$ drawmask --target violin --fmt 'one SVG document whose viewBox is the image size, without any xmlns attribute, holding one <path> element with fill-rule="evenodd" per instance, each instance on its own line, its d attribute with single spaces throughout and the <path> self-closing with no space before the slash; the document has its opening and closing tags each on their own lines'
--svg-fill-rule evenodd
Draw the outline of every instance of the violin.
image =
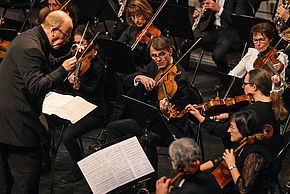
<svg viewBox="0 0 290 194">
<path fill-rule="evenodd" d="M 255 60 L 254 65 L 253 65 L 255 69 L 260 68 L 266 69 L 268 71 L 272 73 L 273 64 L 281 63 L 278 59 L 277 60 L 278 56 L 277 50 L 271 47 L 265 54 L 260 57 L 259 57 Z M 283 71 L 284 67 L 283 63 L 282 65 L 277 71 L 279 75 L 282 71 Z"/>
<path fill-rule="evenodd" d="M 198 160 L 196 160 L 192 162 L 191 167 L 185 167 L 183 168 L 179 167 L 177 171 L 179 172 L 171 179 L 169 184 L 174 187 L 178 186 L 182 179 L 183 179 L 184 175 L 192 175 L 196 174 L 196 173 L 199 169 L 200 165 L 200 161 Z"/>
<path fill-rule="evenodd" d="M 148 45 L 150 41 L 153 37 L 156 37 L 161 35 L 161 31 L 152 25 L 150 26 L 149 27 L 144 35 L 140 38 L 140 42 L 144 44 Z M 139 32 L 136 34 L 136 38 L 138 38 L 140 36 L 141 32 Z"/>
<path fill-rule="evenodd" d="M 3 59 L 5 57 L 7 49 L 10 47 L 11 42 L 9 41 L 2 40 L 1 42 L 0 40 L 0 59 Z"/>
<path fill-rule="evenodd" d="M 262 133 L 258 133 L 251 136 L 245 137 L 240 143 L 234 150 L 234 154 L 235 154 L 241 150 L 245 145 L 250 144 L 250 145 L 254 143 L 256 141 L 260 141 L 264 139 L 268 139 L 272 137 L 274 132 L 274 130 L 272 126 L 268 124 L 267 124 L 263 126 L 263 131 Z M 219 159 L 216 159 L 220 161 L 220 162 L 219 166 L 211 172 L 211 173 L 215 178 L 217 182 L 221 189 L 222 189 L 232 180 L 232 176 L 231 175 L 227 165 L 226 162 L 219 157 Z"/>
<path fill-rule="evenodd" d="M 255 100 L 252 95 L 243 95 L 239 96 L 234 97 L 236 98 L 218 99 L 214 99 L 210 101 L 196 106 L 195 108 L 198 109 L 202 109 L 206 116 L 211 116 L 223 113 L 226 113 L 233 112 L 247 105 Z M 168 115 L 169 118 L 179 118 L 183 117 L 186 113 L 190 112 L 192 110 L 190 108 L 184 109 L 181 111 L 177 111 L 173 104 L 170 108 Z"/>
<path fill-rule="evenodd" d="M 171 64 L 166 67 L 166 68 L 162 70 L 160 69 L 154 79 L 156 83 L 157 86 L 159 87 L 158 92 L 158 99 L 159 101 L 165 98 L 170 99 L 172 99 L 178 88 L 177 84 L 175 80 L 175 76 L 180 74 L 181 72 L 177 70 L 177 67 L 173 64 Z"/>
<path fill-rule="evenodd" d="M 75 76 L 77 77 L 81 76 L 90 68 L 91 62 L 97 54 L 97 53 L 98 52 L 93 49 L 87 53 L 82 57 L 80 62 L 79 62 L 75 71 Z M 79 90 L 80 86 L 80 83 L 78 79 L 76 79 L 74 80 L 73 89 L 78 90 Z"/>
</svg>

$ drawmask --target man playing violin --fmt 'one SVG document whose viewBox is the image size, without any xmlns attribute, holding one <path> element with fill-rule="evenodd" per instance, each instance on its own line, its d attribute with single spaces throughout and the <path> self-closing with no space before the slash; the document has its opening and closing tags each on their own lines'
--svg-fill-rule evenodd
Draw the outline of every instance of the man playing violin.
<svg viewBox="0 0 290 194">
<path fill-rule="evenodd" d="M 173 178 L 168 178 L 164 176 L 159 179 L 156 183 L 156 194 L 208 194 L 213 193 L 218 194 L 222 193 L 215 180 L 214 177 L 206 173 L 202 173 L 199 171 L 201 159 L 201 152 L 200 148 L 194 139 L 185 137 L 176 140 L 171 143 L 169 147 L 169 154 L 173 170 L 177 173 Z"/>
<path fill-rule="evenodd" d="M 73 26 L 72 20 L 64 11 L 55 11 L 50 13 L 42 24 L 26 31 L 16 37 L 8 51 L 6 56 L 0 65 L 0 86 L 1 90 L 0 99 L 0 113 L 1 111 L 0 123 L 0 193 L 11 193 L 11 190 L 17 193 L 27 193 L 38 194 L 42 156 L 42 146 L 49 143 L 49 135 L 42 113 L 42 104 L 46 94 L 58 85 L 62 83 L 68 72 L 75 70 L 76 57 L 68 59 L 52 72 L 51 69 L 49 55 L 53 49 L 57 49 L 66 43 L 70 36 Z"/>
<path fill-rule="evenodd" d="M 160 108 L 165 113 L 166 108 L 170 103 L 174 104 L 178 108 L 184 108 L 189 101 L 189 85 L 183 69 L 177 64 L 176 66 L 178 74 L 172 80 L 168 80 L 169 82 L 173 81 L 177 84 L 177 89 L 171 98 L 164 99 L 158 99 L 158 93 L 161 92 L 161 88 L 156 84 L 157 80 L 154 80 L 155 76 L 161 71 L 166 68 L 174 62 L 172 55 L 172 50 L 170 42 L 166 37 L 161 36 L 159 37 L 154 37 L 149 44 L 150 54 L 152 61 L 143 71 L 139 71 L 132 74 L 127 78 L 126 83 L 132 87 L 129 91 L 127 95 Z M 144 131 L 136 121 L 130 118 L 112 122 L 107 125 L 106 129 L 113 139 L 119 138 L 131 134 L 140 137 L 144 135 Z M 155 170 L 157 171 L 158 164 L 158 160 L 156 148 L 157 145 L 167 145 L 171 142 L 157 134 L 150 132 L 149 135 L 149 145 L 146 146 L 146 152 L 149 159 Z M 174 137 L 178 138 L 186 136 L 192 136 L 191 132 L 187 128 L 187 118 L 181 119 L 173 119 L 168 120 L 169 129 Z M 153 180 L 150 185 L 150 189 L 155 189 L 155 180 Z M 147 96 L 143 94 L 147 92 Z"/>
</svg>

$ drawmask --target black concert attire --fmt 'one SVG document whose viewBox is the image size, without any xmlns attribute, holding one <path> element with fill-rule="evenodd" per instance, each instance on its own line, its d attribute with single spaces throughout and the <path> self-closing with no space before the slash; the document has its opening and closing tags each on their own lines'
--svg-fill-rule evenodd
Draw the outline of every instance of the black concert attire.
<svg viewBox="0 0 290 194">
<path fill-rule="evenodd" d="M 198 174 L 190 175 L 185 175 L 182 180 L 180 185 L 178 187 L 174 187 L 170 192 L 170 194 L 209 194 L 211 193 L 220 194 L 222 193 L 216 181 L 212 175 L 207 173 L 196 173 Z"/>
<path fill-rule="evenodd" d="M 77 162 L 83 158 L 80 146 L 77 141 L 82 135 L 93 129 L 100 128 L 104 126 L 105 117 L 104 98 L 104 78 L 103 61 L 99 56 L 95 56 L 91 62 L 89 69 L 81 75 L 79 76 L 80 86 L 79 90 L 74 90 L 71 84 L 67 81 L 64 86 L 60 87 L 56 91 L 60 93 L 67 94 L 75 96 L 79 96 L 91 103 L 97 105 L 97 108 L 85 116 L 80 120 L 74 124 L 69 124 L 65 129 L 63 135 L 62 140 L 65 146 L 73 161 L 75 166 L 77 166 Z"/>
<path fill-rule="evenodd" d="M 241 46 L 240 38 L 239 37 L 231 18 L 231 14 L 234 13 L 240 14 L 242 9 L 241 0 L 235 1 L 237 0 L 224 0 L 224 3 L 222 5 L 222 0 L 215 1 L 220 5 L 222 12 L 220 13 L 214 12 L 210 10 L 205 12 L 205 17 L 201 18 L 201 22 L 206 19 L 209 19 L 209 23 L 207 27 L 201 32 L 197 29 L 195 32 L 195 37 L 197 40 L 200 36 L 202 39 L 200 45 L 203 49 L 212 51 L 212 56 L 213 60 L 217 66 L 217 69 L 219 72 L 228 73 L 229 69 L 226 59 L 226 54 L 234 50 L 238 50 Z M 220 23 L 215 22 L 220 17 Z"/>
<path fill-rule="evenodd" d="M 280 134 L 280 130 L 279 125 L 275 120 L 271 102 L 262 102 L 258 101 L 243 108 L 244 109 L 251 109 L 255 111 L 257 115 L 260 130 L 266 123 L 272 125 L 274 129 L 274 135 L 269 139 L 265 139 L 261 142 L 256 142 L 256 144 L 259 144 L 257 153 L 262 154 L 262 156 L 255 154 L 249 157 L 248 160 L 240 162 L 240 156 L 246 153 L 247 147 L 238 155 L 238 161 L 237 165 L 240 172 L 244 172 L 245 174 L 241 173 L 244 180 L 238 180 L 237 185 L 240 191 L 244 191 L 246 186 L 246 190 L 252 189 L 253 184 L 255 184 L 253 191 L 260 189 L 262 189 L 255 193 L 262 193 L 267 186 L 280 170 L 281 164 L 276 164 L 273 166 L 269 166 L 272 160 L 278 153 L 281 148 L 282 144 L 282 138 Z M 237 144 L 230 142 L 230 135 L 227 131 L 230 125 L 230 122 L 221 123 L 214 121 L 207 117 L 202 124 L 205 129 L 211 134 L 216 136 L 221 137 L 226 148 L 234 148 Z M 259 178 L 265 179 L 259 183 L 253 183 L 253 179 Z M 267 176 L 261 176 L 256 177 L 260 169 L 264 172 L 261 174 L 267 174 Z M 258 167 L 254 170 L 253 167 Z M 244 169 L 242 164 L 245 165 Z"/>
<path fill-rule="evenodd" d="M 274 113 L 272 109 L 272 102 L 262 102 L 258 101 L 245 107 L 242 109 L 251 109 L 255 111 L 257 115 L 258 119 L 259 126 L 260 130 L 265 124 L 269 124 L 273 126 L 274 130 L 274 132 L 273 136 L 269 139 L 267 139 L 263 140 L 264 143 L 269 150 L 272 156 L 275 157 L 278 153 L 281 148 L 282 144 L 282 138 L 280 134 L 280 132 L 279 123 L 275 120 Z M 226 148 L 232 147 L 233 146 L 231 142 L 230 141 L 230 135 L 227 131 L 230 125 L 230 122 L 226 122 L 222 123 L 214 121 L 207 117 L 206 117 L 203 123 L 202 124 L 205 129 L 211 134 L 222 138 L 224 144 Z"/>
<path fill-rule="evenodd" d="M 246 145 L 237 155 L 236 162 L 237 160 L 237 167 L 240 173 L 241 174 L 237 180 L 234 193 L 238 194 L 241 193 L 256 194 L 254 193 L 264 194 L 268 194 L 268 187 L 272 180 L 273 172 L 271 168 L 269 168 L 273 159 L 268 149 L 260 142 L 256 142 L 252 145 Z"/>
<path fill-rule="evenodd" d="M 157 90 L 152 91 L 149 95 L 144 95 L 146 91 L 143 84 L 139 83 L 138 86 L 133 87 L 134 83 L 134 78 L 138 75 L 145 75 L 154 79 L 158 71 L 157 66 L 152 61 L 144 70 L 131 74 L 125 82 L 132 86 L 132 89 L 128 91 L 128 95 L 132 97 L 151 104 L 159 108 L 159 102 L 157 98 Z M 145 132 L 143 128 L 134 120 L 129 118 L 109 123 L 105 128 L 113 139 L 120 138 L 130 134 L 139 137 L 143 136 Z M 181 72 L 179 75 L 176 75 L 175 80 L 177 82 L 178 88 L 176 92 L 170 101 L 170 103 L 174 104 L 179 110 L 184 108 L 189 102 L 189 85 L 187 80 L 185 74 L 184 70 L 177 64 L 177 70 Z M 171 142 L 167 139 L 155 133 L 151 132 L 148 135 L 148 142 L 145 141 L 144 144 L 147 156 L 155 170 L 157 173 L 158 163 L 158 158 L 157 153 L 156 146 L 168 146 Z M 176 138 L 188 136 L 192 136 L 191 131 L 188 130 L 187 123 L 187 119 L 186 117 L 182 119 L 171 119 L 167 122 L 171 133 Z M 154 189 L 156 187 L 152 185 Z M 154 123 L 151 124 L 154 125 Z M 155 186 L 155 180 L 154 183 Z"/>
<path fill-rule="evenodd" d="M 1 91 L 0 98 L 0 184 L 0 193 L 9 193 L 12 188 L 16 193 L 31 194 L 38 194 L 42 158 L 41 145 L 49 142 L 49 135 L 40 120 L 42 109 L 42 104 L 46 94 L 53 89 L 63 81 L 67 74 L 63 66 L 61 66 L 51 72 L 50 69 L 49 55 L 52 49 L 45 33 L 41 26 L 37 26 L 17 36 L 13 41 L 10 48 L 0 66 L 0 87 Z"/>
<path fill-rule="evenodd" d="M 135 48 L 132 53 L 132 64 L 133 64 L 137 71 L 143 69 L 149 63 L 151 59 L 147 50 L 147 44 L 140 42 L 139 42 Z M 135 41 L 139 33 L 140 35 L 141 31 L 142 33 L 143 27 L 140 28 L 135 25 L 134 25 L 127 27 L 127 28 L 122 34 L 118 40 L 126 43 L 131 46 Z"/>
</svg>

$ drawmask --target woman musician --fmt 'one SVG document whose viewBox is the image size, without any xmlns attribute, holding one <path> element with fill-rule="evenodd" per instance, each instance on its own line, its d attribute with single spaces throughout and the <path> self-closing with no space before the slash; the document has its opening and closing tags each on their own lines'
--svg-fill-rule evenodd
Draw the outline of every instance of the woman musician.
<svg viewBox="0 0 290 194">
<path fill-rule="evenodd" d="M 120 41 L 124 42 L 131 46 L 134 42 L 135 44 L 136 39 L 153 15 L 153 10 L 147 0 L 131 0 L 128 4 L 126 8 L 126 21 L 129 25 L 126 30 L 122 33 L 119 39 L 119 41 Z M 141 40 L 133 51 L 133 64 L 137 70 L 144 68 L 150 61 L 150 57 L 149 54 L 146 49 L 149 42 Z M 144 34 L 148 38 L 147 40 L 156 35 L 155 33 L 160 33 L 160 31 L 156 28 L 152 26 L 148 29 L 148 33 Z"/>
<path fill-rule="evenodd" d="M 256 63 L 258 57 L 263 57 L 263 55 L 271 54 L 271 53 L 268 52 L 276 52 L 272 54 L 276 56 L 274 56 L 277 60 L 274 62 L 270 62 L 275 64 L 273 64 L 273 66 L 280 74 L 281 78 L 285 80 L 285 70 L 288 64 L 288 57 L 285 53 L 281 52 L 274 51 L 271 45 L 272 42 L 275 34 L 275 30 L 274 27 L 269 23 L 265 22 L 263 23 L 259 23 L 255 25 L 251 28 L 251 32 L 250 32 L 253 44 L 254 44 L 254 48 L 249 48 L 247 53 L 246 54 L 237 65 L 234 69 L 229 72 L 229 76 L 230 75 L 241 78 L 245 75 L 245 73 L 255 68 L 255 61 Z M 273 84 L 273 89 L 280 90 L 278 89 L 282 88 L 280 84 L 275 84 L 274 86 Z"/>
<path fill-rule="evenodd" d="M 263 127 L 266 124 L 270 124 L 274 129 L 274 135 L 269 139 L 265 140 L 266 145 L 273 157 L 277 155 L 281 147 L 281 137 L 280 133 L 279 122 L 287 117 L 287 111 L 284 106 L 282 100 L 279 95 L 275 92 L 270 95 L 272 84 L 271 78 L 269 74 L 266 70 L 262 69 L 253 69 L 248 72 L 244 78 L 243 87 L 245 94 L 252 95 L 254 99 L 254 103 L 243 108 L 246 109 L 250 109 L 254 110 L 257 114 L 258 119 L 259 129 Z M 195 109 L 193 105 L 188 105 L 187 108 L 191 109 L 190 113 L 195 117 L 201 122 L 204 128 L 211 134 L 222 138 L 224 144 L 226 148 L 230 148 L 234 145 L 230 141 L 229 134 L 226 132 L 230 125 L 228 121 L 223 123 L 212 120 L 208 117 L 201 115 L 199 111 Z"/>
<path fill-rule="evenodd" d="M 233 194 L 243 193 L 252 194 L 256 193 L 263 194 L 268 194 L 268 188 L 266 187 L 273 179 L 272 170 L 271 163 L 273 159 L 270 152 L 264 144 L 264 140 L 256 141 L 252 144 L 246 144 L 234 154 L 233 149 L 226 149 L 222 157 L 226 164 L 223 168 L 228 168 L 231 178 L 235 185 L 234 189 L 229 192 Z M 230 135 L 230 140 L 233 142 L 241 143 L 245 137 L 251 136 L 258 133 L 263 134 L 262 130 L 258 128 L 258 122 L 256 113 L 252 110 L 245 110 L 234 113 L 231 117 L 230 120 L 230 125 L 227 131 Z M 200 169 L 204 171 L 219 164 L 218 160 L 211 160 L 201 165 Z"/>
<path fill-rule="evenodd" d="M 77 143 L 77 139 L 87 132 L 98 127 L 102 127 L 104 123 L 104 87 L 104 77 L 103 64 L 101 59 L 99 55 L 95 54 L 94 56 L 90 54 L 95 47 L 92 47 L 85 53 L 81 61 L 80 71 L 79 73 L 73 72 L 68 78 L 63 88 L 58 88 L 58 92 L 65 94 L 69 94 L 75 96 L 79 96 L 83 98 L 89 102 L 94 104 L 98 106 L 98 107 L 77 122 L 66 127 L 63 134 L 62 138 L 63 142 L 73 161 L 73 167 L 71 173 L 66 176 L 63 181 L 68 182 L 74 182 L 79 180 L 82 178 L 82 174 L 76 163 L 83 158 L 83 156 L 79 144 Z M 81 25 L 76 28 L 74 35 L 74 43 L 79 45 L 79 49 L 83 50 L 87 47 L 95 35 L 94 31 L 90 28 L 89 26 L 85 32 L 85 25 Z M 83 65 L 87 66 L 88 65 L 89 67 L 82 67 Z M 86 57 L 90 57 L 89 60 L 88 61 Z M 83 33 L 84 33 L 83 38 L 81 38 Z M 88 53 L 91 56 L 86 56 Z M 90 61 L 90 64 L 86 64 Z M 86 71 L 82 70 L 85 68 Z"/>
</svg>

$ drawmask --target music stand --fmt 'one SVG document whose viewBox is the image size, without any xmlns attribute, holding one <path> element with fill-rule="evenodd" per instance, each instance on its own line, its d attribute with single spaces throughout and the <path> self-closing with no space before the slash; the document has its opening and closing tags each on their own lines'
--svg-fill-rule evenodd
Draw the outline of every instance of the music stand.
<svg viewBox="0 0 290 194">
<path fill-rule="evenodd" d="M 165 138 L 167 143 L 171 143 L 174 139 L 174 135 L 170 132 L 168 127 L 163 117 L 155 106 L 150 105 L 125 95 L 122 95 L 122 99 L 132 116 L 138 123 L 140 126 L 146 130 L 151 131 Z"/>
<path fill-rule="evenodd" d="M 242 15 L 232 14 L 232 20 L 234 24 L 239 24 L 234 26 L 242 42 L 248 43 L 251 42 L 250 31 L 253 26 L 258 23 L 264 22 L 268 22 L 271 23 L 270 21 L 266 19 L 260 18 L 244 15 Z"/>
<path fill-rule="evenodd" d="M 110 66 L 113 71 L 121 73 L 129 74 L 135 72 L 135 68 L 132 63 L 131 59 L 132 59 L 131 55 L 132 55 L 131 49 L 126 43 L 115 40 L 113 40 L 102 38 L 98 38 L 98 43 L 100 46 L 102 54 L 106 59 L 106 63 Z"/>
<path fill-rule="evenodd" d="M 158 15 L 154 21 L 154 23 L 162 32 L 166 32 L 167 35 L 184 38 L 187 39 L 194 39 L 193 33 L 191 29 L 191 24 L 189 18 L 188 10 L 187 7 L 169 4 L 166 4 L 162 10 Z M 162 2 L 154 1 L 150 1 L 151 7 L 152 5 L 153 10 L 157 10 L 161 3 Z"/>
<path fill-rule="evenodd" d="M 0 36 L 2 40 L 12 41 L 17 35 L 18 34 L 16 30 L 14 29 L 4 28 L 0 28 Z"/>
</svg>

